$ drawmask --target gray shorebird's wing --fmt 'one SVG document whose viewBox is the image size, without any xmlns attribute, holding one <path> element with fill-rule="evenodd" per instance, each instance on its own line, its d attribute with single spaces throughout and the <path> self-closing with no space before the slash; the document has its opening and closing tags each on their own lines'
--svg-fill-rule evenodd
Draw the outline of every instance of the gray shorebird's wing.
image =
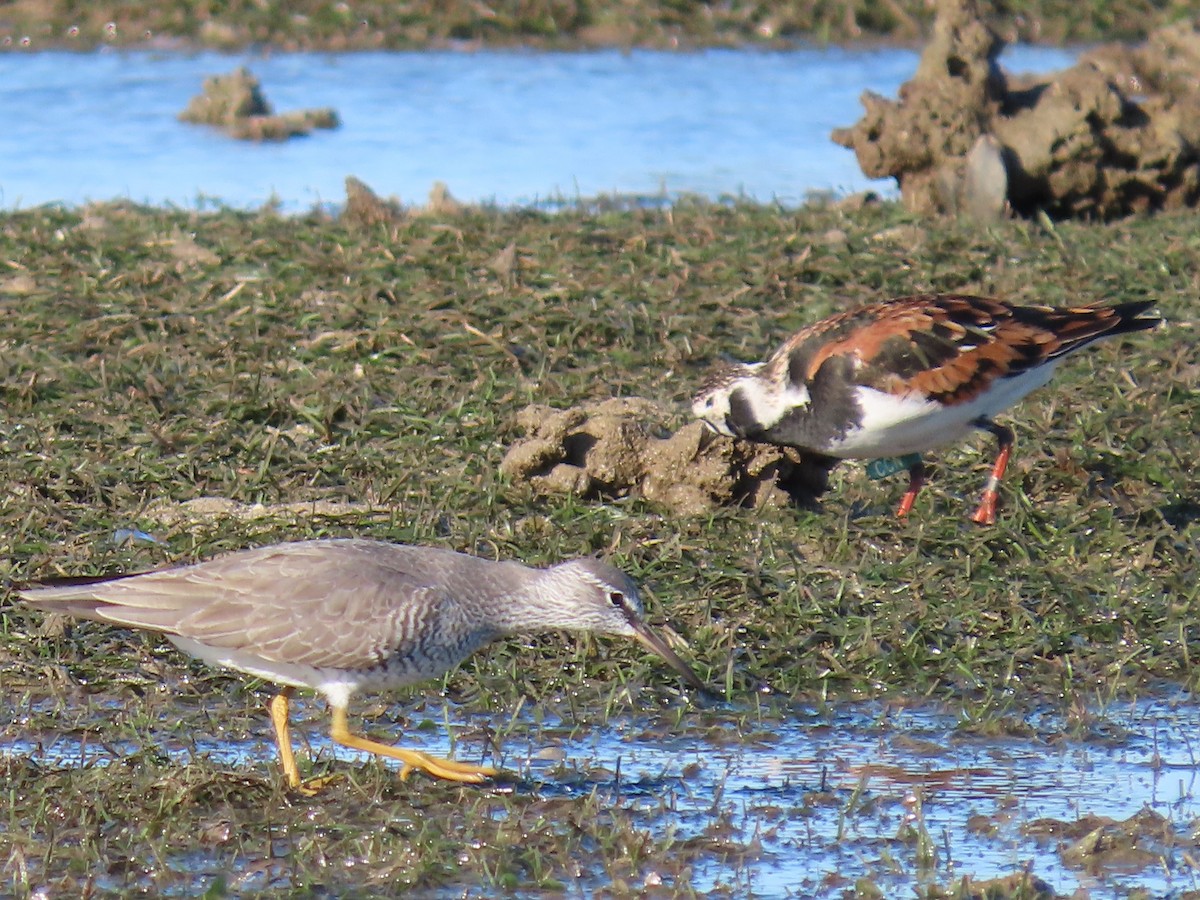
<svg viewBox="0 0 1200 900">
<path fill-rule="evenodd" d="M 365 541 L 316 541 L 285 544 L 237 553 L 196 565 L 87 584 L 27 589 L 20 593 L 29 604 L 42 609 L 189 638 L 209 646 L 246 651 L 271 660 L 321 667 L 364 669 L 374 667 L 393 655 L 420 651 L 421 639 L 441 632 L 462 613 L 453 597 L 441 585 L 444 551 Z"/>
</svg>

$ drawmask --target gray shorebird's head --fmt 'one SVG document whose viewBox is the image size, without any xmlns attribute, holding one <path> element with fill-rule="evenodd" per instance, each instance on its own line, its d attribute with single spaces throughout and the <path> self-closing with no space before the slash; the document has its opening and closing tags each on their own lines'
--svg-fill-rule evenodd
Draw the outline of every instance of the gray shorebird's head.
<svg viewBox="0 0 1200 900">
<path fill-rule="evenodd" d="M 605 562 L 589 557 L 564 562 L 544 571 L 543 577 L 554 584 L 558 609 L 567 613 L 569 619 L 558 624 L 567 629 L 631 637 L 672 666 L 692 688 L 705 692 L 710 690 L 695 673 L 643 619 L 644 609 L 637 587 L 629 576 Z"/>
</svg>

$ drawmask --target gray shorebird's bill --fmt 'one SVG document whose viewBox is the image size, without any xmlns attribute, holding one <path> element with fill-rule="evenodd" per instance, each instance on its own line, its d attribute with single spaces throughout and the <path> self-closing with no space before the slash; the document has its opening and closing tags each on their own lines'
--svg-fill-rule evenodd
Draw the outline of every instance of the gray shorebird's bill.
<svg viewBox="0 0 1200 900">
<path fill-rule="evenodd" d="M 669 647 L 665 641 L 644 622 L 640 620 L 631 620 L 635 638 L 648 649 L 660 657 L 679 673 L 691 687 L 706 694 L 713 694 L 712 689 L 704 683 L 692 669 Z"/>
</svg>

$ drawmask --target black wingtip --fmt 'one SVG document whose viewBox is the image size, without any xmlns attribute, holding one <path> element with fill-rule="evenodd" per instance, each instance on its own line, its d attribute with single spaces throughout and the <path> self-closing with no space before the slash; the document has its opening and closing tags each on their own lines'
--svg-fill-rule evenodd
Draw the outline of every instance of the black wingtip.
<svg viewBox="0 0 1200 900">
<path fill-rule="evenodd" d="M 1120 324 L 1113 329 L 1113 333 L 1122 333 L 1152 329 L 1163 323 L 1163 318 L 1157 315 L 1144 315 L 1156 305 L 1156 300 L 1138 300 L 1118 304 L 1111 309 L 1119 316 Z"/>
<path fill-rule="evenodd" d="M 113 582 L 131 578 L 143 573 L 119 573 L 106 575 L 86 576 L 51 576 L 36 582 L 16 583 L 10 585 L 12 591 L 19 593 L 24 591 L 35 590 L 42 588 L 51 588 L 81 586 Z"/>
</svg>

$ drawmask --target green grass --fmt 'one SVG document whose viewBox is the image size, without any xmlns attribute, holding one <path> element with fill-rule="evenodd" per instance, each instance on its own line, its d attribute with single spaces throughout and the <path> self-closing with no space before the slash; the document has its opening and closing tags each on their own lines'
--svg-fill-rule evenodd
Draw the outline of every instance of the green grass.
<svg viewBox="0 0 1200 900">
<path fill-rule="evenodd" d="M 1188 213 L 1105 225 L 1004 223 L 986 230 L 915 220 L 891 203 L 853 211 L 694 203 L 663 211 L 534 213 L 475 210 L 362 231 L 319 216 L 167 211 L 116 205 L 0 213 L 0 387 L 5 413 L 0 448 L 0 576 L 9 581 L 133 570 L 280 540 L 347 534 L 438 545 L 537 564 L 604 550 L 647 587 L 651 619 L 681 633 L 699 673 L 730 691 L 731 707 L 702 713 L 686 705 L 674 674 L 631 644 L 554 635 L 499 644 L 443 680 L 401 694 L 406 711 L 440 690 L 499 722 L 500 746 L 524 726 L 510 717 L 519 704 L 587 729 L 649 707 L 678 732 L 732 719 L 748 732 L 790 715 L 793 704 L 894 694 L 961 703 L 965 728 L 1002 732 L 1010 712 L 1046 702 L 1073 710 L 1166 681 L 1196 688 L 1200 650 L 1199 397 L 1195 341 L 1199 236 Z M 79 886 L 98 858 L 107 861 L 96 890 L 163 890 L 188 878 L 179 869 L 198 833 L 212 835 L 208 849 L 250 880 L 228 891 L 341 891 L 384 883 L 430 887 L 459 883 L 463 864 L 479 884 L 535 890 L 573 881 L 566 858 L 635 892 L 645 871 L 681 872 L 703 853 L 594 800 L 397 783 L 387 768 L 316 762 L 316 772 L 342 771 L 349 779 L 313 803 L 283 794 L 270 769 L 232 770 L 202 759 L 182 769 L 153 748 L 195 734 L 266 735 L 262 689 L 247 694 L 240 679 L 187 661 L 156 639 L 90 624 L 53 636 L 8 597 L 0 600 L 0 684 L 16 715 L 0 737 L 86 733 L 143 749 L 105 768 L 57 769 L 0 757 L 0 860 L 17 850 L 42 883 Z M 974 291 L 1032 304 L 1153 298 L 1171 326 L 1100 345 L 1066 362 L 1052 383 L 1010 413 L 1019 441 L 995 528 L 968 522 L 993 451 L 984 436 L 938 454 L 934 479 L 906 523 L 891 518 L 904 476 L 872 483 L 854 463 L 838 468 L 820 510 L 735 509 L 684 519 L 632 497 L 607 503 L 539 496 L 496 475 L 518 411 L 531 402 L 561 407 L 620 394 L 676 401 L 682 426 L 687 398 L 720 354 L 758 358 L 799 325 L 859 302 L 924 290 Z M 208 496 L 264 505 L 325 500 L 358 504 L 340 516 L 156 517 L 153 504 Z M 135 526 L 166 544 L 113 544 L 113 531 Z M 514 242 L 518 271 L 502 278 L 488 263 Z M 264 853 L 273 827 L 287 831 L 286 859 Z M 323 868 L 323 858 L 371 860 L 356 871 Z"/>
<path fill-rule="evenodd" d="M 921 0 L 783 0 L 730 3 L 683 3 L 672 0 L 615 3 L 592 0 L 498 0 L 485 4 L 472 2 L 338 3 L 310 0 L 284 5 L 240 0 L 218 4 L 126 2 L 97 6 L 64 0 L 28 0 L 7 6 L 0 18 L 0 34 L 12 38 L 12 47 L 91 49 L 99 45 L 137 46 L 152 38 L 172 38 L 209 47 L 236 49 L 265 44 L 278 49 L 366 50 L 488 45 L 579 49 L 594 46 L 782 46 L 799 42 L 845 42 L 885 38 L 913 42 L 929 29 L 935 5 Z M 1018 39 L 1047 42 L 1089 42 L 1140 37 L 1156 26 L 1190 15 L 1190 7 L 1179 0 L 1094 0 L 1084 4 L 1049 0 L 1012 0 L 999 6 L 997 20 Z"/>
<path fill-rule="evenodd" d="M 786 697 L 895 688 L 939 694 L 998 689 L 1056 693 L 1067 665 L 1078 684 L 1161 676 L 1187 681 L 1195 584 L 1197 370 L 1192 349 L 1195 238 L 1185 215 L 1109 226 L 1060 226 L 1053 237 L 1020 222 L 985 231 L 915 224 L 892 205 L 858 213 L 697 204 L 666 212 L 543 215 L 474 211 L 442 222 L 421 218 L 366 234 L 324 219 L 94 207 L 83 214 L 49 209 L 3 215 L 0 254 L 11 262 L 0 378 L 8 419 L 0 465 L 10 490 L 0 505 L 2 573 L 13 580 L 138 568 L 286 538 L 360 533 L 542 563 L 607 549 L 654 593 L 654 607 L 691 638 L 699 663 L 717 674 L 734 652 L 734 688 L 765 681 Z M 678 401 L 681 426 L 688 396 L 720 353 L 757 358 L 798 325 L 854 303 L 920 290 L 977 291 L 1031 304 L 1154 297 L 1171 327 L 1098 346 L 1066 363 L 1052 384 L 1012 411 L 1019 444 L 998 526 L 978 529 L 966 521 L 993 450 L 985 436 L 939 454 L 935 480 L 908 523 L 890 517 L 903 475 L 872 483 L 855 463 L 841 466 L 821 511 L 735 509 L 685 520 L 633 498 L 607 504 L 536 496 L 496 476 L 518 410 L 532 402 L 563 406 L 617 394 Z M 342 516 L 155 521 L 151 504 L 208 496 L 264 505 L 324 500 L 361 504 Z M 511 285 L 491 274 L 487 262 L 511 241 L 517 245 L 521 269 Z M 112 532 L 136 524 L 170 546 L 113 545 Z M 180 261 L 180 241 L 192 241 L 214 253 L 211 264 Z"/>
</svg>

